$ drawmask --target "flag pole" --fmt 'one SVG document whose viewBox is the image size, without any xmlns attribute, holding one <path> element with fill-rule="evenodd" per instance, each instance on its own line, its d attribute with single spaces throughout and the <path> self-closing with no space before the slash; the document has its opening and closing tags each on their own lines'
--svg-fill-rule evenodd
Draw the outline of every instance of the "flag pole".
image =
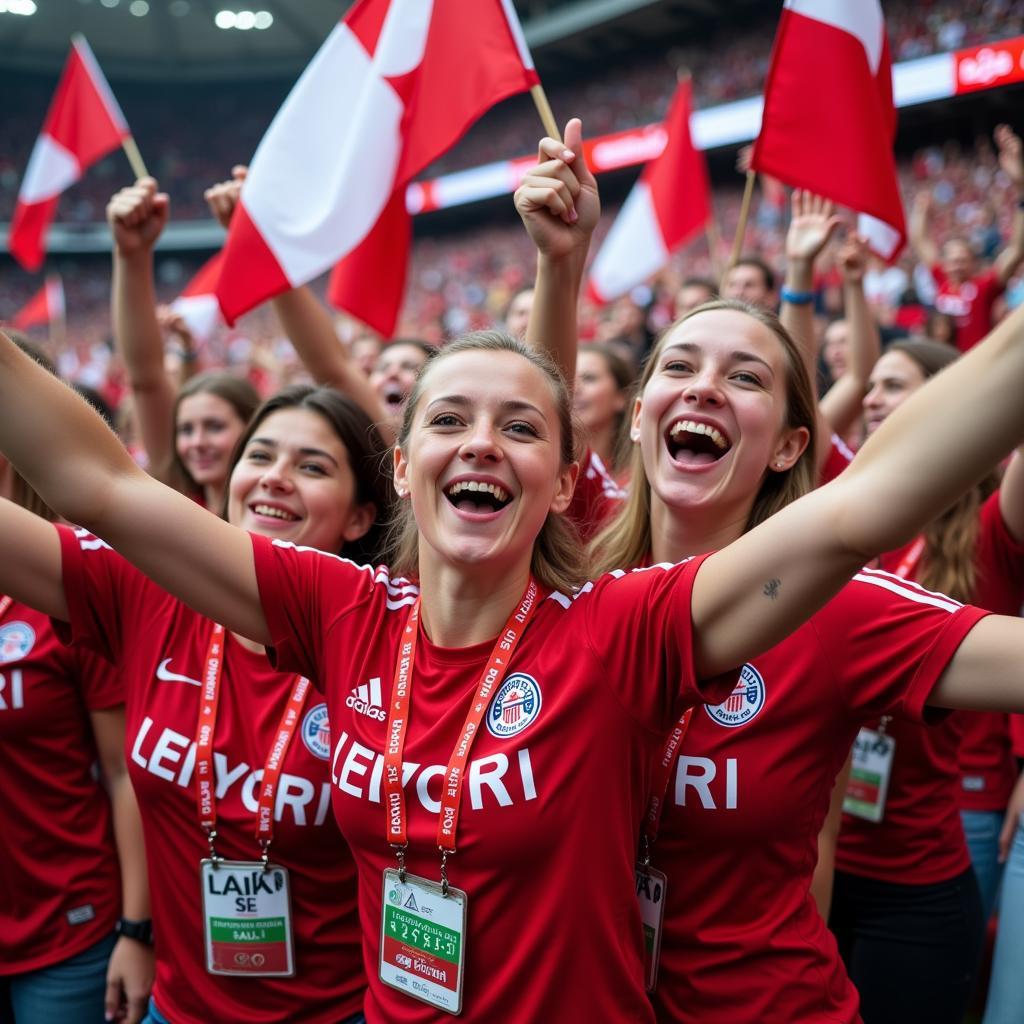
<svg viewBox="0 0 1024 1024">
<path fill-rule="evenodd" d="M 562 138 L 549 103 L 542 85 L 538 83 L 530 88 L 530 94 L 534 102 L 545 131 L 549 137 L 561 142 Z"/>
<path fill-rule="evenodd" d="M 148 172 L 133 136 L 129 135 L 122 142 L 122 147 L 128 159 L 136 179 L 148 177 Z"/>
<path fill-rule="evenodd" d="M 749 169 L 746 174 L 746 180 L 739 218 L 731 255 L 727 270 L 736 264 L 740 258 L 744 241 L 756 177 L 756 171 Z"/>
</svg>

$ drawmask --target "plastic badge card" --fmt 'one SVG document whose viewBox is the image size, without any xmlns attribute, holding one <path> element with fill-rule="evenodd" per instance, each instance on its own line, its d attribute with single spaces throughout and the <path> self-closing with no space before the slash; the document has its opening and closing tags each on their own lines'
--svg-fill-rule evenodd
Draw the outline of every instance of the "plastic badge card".
<svg viewBox="0 0 1024 1024">
<path fill-rule="evenodd" d="M 295 971 L 288 870 L 272 863 L 265 869 L 262 862 L 215 861 L 207 859 L 200 862 L 207 971 L 212 974 L 258 976 L 293 976 Z"/>
<path fill-rule="evenodd" d="M 647 992 L 653 992 L 656 986 L 664 913 L 667 881 L 664 873 L 648 866 L 636 865 L 635 870 L 636 891 L 641 913 L 644 943 L 644 973 Z"/>
<path fill-rule="evenodd" d="M 379 970 L 379 976 L 384 983 L 432 1006 L 457 1016 L 462 1010 L 462 1001 L 467 905 L 467 897 L 463 891 L 450 887 L 443 896 L 441 884 L 407 873 L 403 883 L 396 868 L 384 871 Z"/>
<path fill-rule="evenodd" d="M 876 823 L 883 821 L 885 803 L 892 771 L 895 746 L 895 740 L 885 733 L 861 728 L 854 744 L 852 767 L 843 804 L 843 812 Z"/>
</svg>

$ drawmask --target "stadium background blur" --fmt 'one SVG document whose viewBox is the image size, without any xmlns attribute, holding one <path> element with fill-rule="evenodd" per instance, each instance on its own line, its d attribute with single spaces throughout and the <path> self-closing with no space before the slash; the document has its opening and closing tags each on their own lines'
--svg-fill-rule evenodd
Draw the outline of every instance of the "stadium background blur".
<svg viewBox="0 0 1024 1024">
<path fill-rule="evenodd" d="M 5 65 L 0 136 L 0 320 L 8 319 L 42 284 L 43 274 L 28 275 L 6 254 L 6 232 L 31 148 L 41 127 L 73 31 L 85 32 L 127 117 L 147 166 L 171 197 L 172 223 L 187 222 L 192 229 L 157 251 L 157 277 L 160 300 L 172 300 L 223 237 L 202 202 L 203 188 L 230 175 L 231 165 L 247 162 L 293 82 L 348 5 L 342 0 L 252 0 L 243 6 L 270 12 L 273 24 L 262 30 L 221 29 L 215 24 L 218 8 L 238 12 L 242 2 L 202 0 L 35 0 L 35 14 L 18 16 L 0 3 L 0 49 Z M 693 75 L 697 110 L 761 93 L 781 0 L 514 0 L 557 120 L 581 115 L 587 137 L 660 122 L 682 67 Z M 415 217 L 415 247 L 399 333 L 435 341 L 500 320 L 512 293 L 533 279 L 533 251 L 506 195 Z M 1020 132 L 1021 83 L 901 109 L 897 151 L 907 212 L 918 189 L 930 188 L 936 201 L 935 238 L 962 233 L 990 257 L 1005 238 L 1015 201 L 996 164 L 991 143 L 992 127 L 1006 120 Z M 102 223 L 106 201 L 132 178 L 124 153 L 116 152 L 95 166 L 61 198 L 46 269 L 61 273 L 67 296 L 67 337 L 50 340 L 64 375 L 101 389 L 115 405 L 124 393 L 120 368 L 110 349 L 110 260 Z M 883 0 L 892 55 L 895 63 L 1024 35 L 1024 0 Z M 672 319 L 672 298 L 681 279 L 713 271 L 706 240 L 700 237 L 649 285 L 600 310 L 585 302 L 580 322 L 584 338 L 607 340 L 657 328 Z M 205 342 L 204 362 L 233 364 L 270 388 L 298 373 L 292 351 L 269 309 L 263 307 Z M 541 125 L 529 98 L 520 95 L 491 110 L 425 177 L 533 153 Z M 876 268 L 868 285 L 882 322 L 895 332 L 913 327 L 926 315 L 933 285 L 906 251 L 896 269 Z M 763 182 L 756 195 L 745 247 L 779 265 L 787 211 L 783 190 Z M 726 249 L 736 228 L 743 178 L 735 169 L 738 145 L 708 150 L 716 216 Z M 603 210 L 595 251 L 640 167 L 601 174 Z M 819 282 L 822 314 L 838 301 L 838 287 L 826 261 Z M 1024 278 L 1016 279 L 1006 294 L 1011 306 L 1024 300 Z M 362 328 L 339 316 L 339 335 L 354 338 Z"/>
</svg>

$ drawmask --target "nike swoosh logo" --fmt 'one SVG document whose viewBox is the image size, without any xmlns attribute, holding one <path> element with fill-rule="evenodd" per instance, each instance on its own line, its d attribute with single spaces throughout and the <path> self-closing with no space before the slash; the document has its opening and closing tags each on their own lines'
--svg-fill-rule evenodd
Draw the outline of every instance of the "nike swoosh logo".
<svg viewBox="0 0 1024 1024">
<path fill-rule="evenodd" d="M 172 659 L 168 657 L 160 663 L 156 671 L 156 675 L 157 679 L 163 681 L 182 682 L 201 687 L 203 683 L 192 678 L 169 671 L 168 666 Z"/>
</svg>

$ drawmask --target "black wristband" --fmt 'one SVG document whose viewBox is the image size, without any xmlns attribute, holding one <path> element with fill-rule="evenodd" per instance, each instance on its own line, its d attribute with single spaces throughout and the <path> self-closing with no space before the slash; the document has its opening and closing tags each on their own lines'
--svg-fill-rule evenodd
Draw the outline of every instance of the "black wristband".
<svg viewBox="0 0 1024 1024">
<path fill-rule="evenodd" d="M 114 928 L 117 935 L 135 940 L 149 946 L 153 946 L 153 931 L 151 919 L 135 921 L 121 917 Z"/>
</svg>

